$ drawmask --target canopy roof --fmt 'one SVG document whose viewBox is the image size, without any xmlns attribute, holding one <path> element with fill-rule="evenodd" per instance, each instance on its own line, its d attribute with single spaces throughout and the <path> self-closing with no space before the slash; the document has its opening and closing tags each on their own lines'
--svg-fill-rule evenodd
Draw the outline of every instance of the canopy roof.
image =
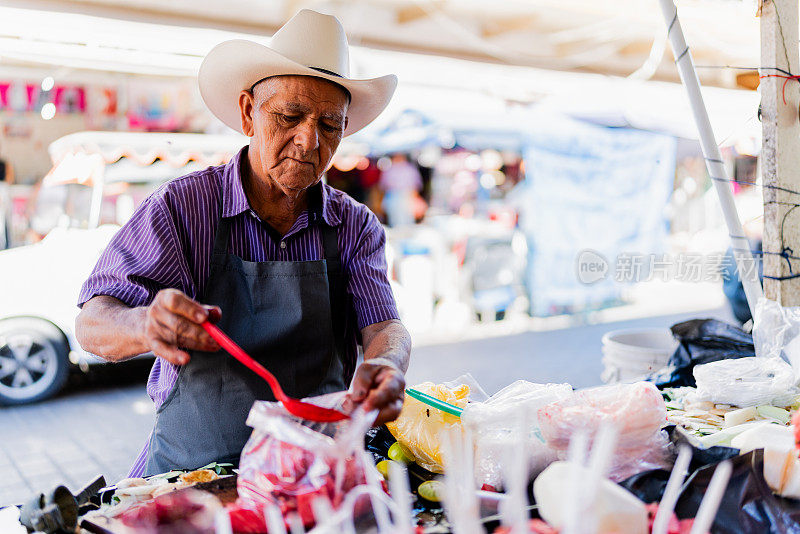
<svg viewBox="0 0 800 534">
<path fill-rule="evenodd" d="M 54 165 L 44 179 L 44 184 L 49 186 L 58 184 L 75 183 L 91 185 L 100 180 L 107 182 L 157 182 L 226 162 L 248 142 L 247 138 L 240 135 L 224 135 L 85 131 L 64 136 L 51 143 L 48 150 Z"/>
<path fill-rule="evenodd" d="M 148 166 L 158 159 L 174 167 L 183 167 L 190 161 L 194 161 L 204 166 L 215 165 L 228 161 L 232 155 L 248 143 L 248 139 L 240 135 L 214 135 L 202 134 L 84 131 L 64 136 L 51 143 L 48 150 L 54 165 L 68 154 L 82 153 L 100 155 L 105 164 L 112 164 L 124 158 L 141 166 Z"/>
<path fill-rule="evenodd" d="M 0 14 L 0 45 L 4 63 L 61 65 L 67 67 L 174 76 L 193 76 L 206 52 L 215 44 L 227 38 L 243 37 L 265 42 L 272 33 L 301 8 L 312 8 L 341 18 L 352 45 L 368 48 L 436 55 L 553 70 L 588 72 L 676 81 L 678 76 L 665 41 L 665 28 L 656 2 L 640 0 L 496 0 L 278 0 L 258 3 L 251 0 L 202 1 L 194 0 L 6 0 Z M 755 0 L 677 0 L 682 23 L 697 64 L 751 66 L 759 64 L 759 30 Z M 735 87 L 737 73 L 720 69 L 700 69 L 704 83 Z M 391 65 L 373 65 L 358 52 L 353 57 L 356 76 L 391 71 Z"/>
</svg>

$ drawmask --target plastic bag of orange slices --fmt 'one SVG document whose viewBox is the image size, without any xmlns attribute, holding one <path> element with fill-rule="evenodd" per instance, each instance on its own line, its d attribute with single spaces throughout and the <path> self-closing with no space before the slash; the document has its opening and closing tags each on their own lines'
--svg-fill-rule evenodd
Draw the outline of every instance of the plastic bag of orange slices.
<svg viewBox="0 0 800 534">
<path fill-rule="evenodd" d="M 400 416 L 393 422 L 385 424 L 390 432 L 400 443 L 408 448 L 419 465 L 428 470 L 437 473 L 443 473 L 443 462 L 441 453 L 439 436 L 443 429 L 462 425 L 459 417 L 443 412 L 406 395 Z M 466 406 L 471 389 L 468 384 L 435 384 L 431 382 L 425 382 L 412 387 L 414 389 L 461 408 Z"/>
</svg>

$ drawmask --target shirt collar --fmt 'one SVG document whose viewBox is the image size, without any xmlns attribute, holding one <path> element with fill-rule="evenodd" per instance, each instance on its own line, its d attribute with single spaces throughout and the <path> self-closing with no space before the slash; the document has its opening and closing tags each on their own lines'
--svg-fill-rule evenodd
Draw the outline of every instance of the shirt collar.
<svg viewBox="0 0 800 534">
<path fill-rule="evenodd" d="M 247 154 L 248 146 L 245 146 L 226 164 L 223 171 L 222 206 L 222 217 L 232 217 L 251 210 L 250 206 L 242 185 L 242 175 L 243 161 Z M 329 190 L 330 186 L 321 183 L 312 188 L 308 213 L 310 223 L 318 222 L 320 212 L 323 220 L 330 226 L 338 226 L 341 222 L 341 217 L 333 205 L 333 199 Z"/>
<path fill-rule="evenodd" d="M 242 159 L 246 157 L 248 146 L 245 146 L 225 165 L 223 173 L 222 202 L 222 217 L 232 217 L 246 211 L 250 210 L 249 203 L 244 192 L 241 179 Z"/>
</svg>

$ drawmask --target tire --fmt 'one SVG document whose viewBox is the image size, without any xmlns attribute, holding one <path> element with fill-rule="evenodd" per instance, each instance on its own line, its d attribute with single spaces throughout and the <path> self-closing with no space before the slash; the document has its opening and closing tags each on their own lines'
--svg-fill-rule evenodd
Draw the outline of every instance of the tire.
<svg viewBox="0 0 800 534">
<path fill-rule="evenodd" d="M 65 336 L 55 325 L 45 320 L 31 317 L 17 317 L 0 321 L 0 405 L 15 405 L 37 402 L 48 398 L 59 392 L 66 383 L 69 373 L 69 346 Z"/>
</svg>

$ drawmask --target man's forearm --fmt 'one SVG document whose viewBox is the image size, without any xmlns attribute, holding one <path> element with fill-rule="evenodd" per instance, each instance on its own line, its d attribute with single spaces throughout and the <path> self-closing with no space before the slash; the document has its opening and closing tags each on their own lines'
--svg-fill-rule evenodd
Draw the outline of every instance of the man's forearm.
<svg viewBox="0 0 800 534">
<path fill-rule="evenodd" d="M 404 373 L 408 370 L 411 347 L 411 339 L 408 332 L 399 320 L 391 320 L 366 327 L 362 332 L 365 362 L 378 358 L 389 361 Z"/>
<path fill-rule="evenodd" d="M 115 298 L 107 296 L 97 296 L 86 302 L 76 320 L 76 337 L 78 341 L 85 350 L 109 361 L 121 361 L 143 353 L 148 352 L 149 348 L 143 343 L 141 333 L 146 312 L 146 308 L 131 308 Z"/>
</svg>

